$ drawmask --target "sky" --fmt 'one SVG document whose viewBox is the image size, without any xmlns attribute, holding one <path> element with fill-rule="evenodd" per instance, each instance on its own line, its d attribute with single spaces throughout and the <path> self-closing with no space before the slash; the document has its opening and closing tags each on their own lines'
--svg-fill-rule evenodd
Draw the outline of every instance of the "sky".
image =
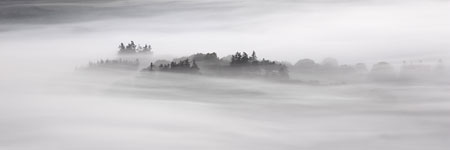
<svg viewBox="0 0 450 150">
<path fill-rule="evenodd" d="M 335 57 L 342 63 L 347 63 L 388 61 L 398 63 L 404 60 L 417 60 L 422 59 L 432 61 L 450 58 L 450 0 L 282 0 L 250 0 L 246 1 L 230 0 L 201 0 L 191 1 L 171 0 L 2 0 L 0 4 L 0 53 L 7 62 L 18 58 L 23 60 L 36 59 L 34 62 L 70 60 L 72 66 L 81 65 L 87 61 L 108 57 L 113 57 L 116 53 L 118 43 L 133 40 L 140 44 L 151 43 L 157 56 L 178 57 L 200 52 L 217 52 L 221 57 L 240 51 L 256 51 L 260 58 L 287 61 L 294 63 L 301 58 L 310 58 L 319 62 L 326 57 Z"/>
</svg>

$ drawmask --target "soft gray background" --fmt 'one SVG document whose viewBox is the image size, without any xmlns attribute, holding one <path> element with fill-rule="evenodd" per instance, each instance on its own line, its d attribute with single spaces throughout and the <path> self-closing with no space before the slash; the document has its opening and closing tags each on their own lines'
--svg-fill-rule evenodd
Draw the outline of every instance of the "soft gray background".
<svg viewBox="0 0 450 150">
<path fill-rule="evenodd" d="M 216 51 L 221 57 L 233 53 L 237 50 L 256 50 L 260 58 L 289 61 L 293 63 L 301 58 L 311 58 L 319 61 L 326 57 L 335 57 L 342 63 L 365 62 L 369 64 L 384 60 L 397 64 L 404 60 L 424 60 L 433 64 L 440 58 L 448 61 L 450 42 L 450 5 L 448 0 L 278 0 L 229 1 L 221 0 L 180 1 L 108 0 L 0 0 L 0 150 L 127 150 L 131 149 L 184 150 L 408 150 L 447 150 L 450 145 L 450 97 L 448 81 L 436 84 L 389 84 L 367 83 L 333 86 L 312 86 L 301 84 L 284 84 L 254 80 L 227 79 L 202 76 L 171 75 L 163 74 L 153 76 L 142 73 L 101 72 L 85 74 L 74 69 L 95 60 L 115 57 L 118 43 L 134 39 L 138 43 L 152 43 L 157 57 L 175 57 L 200 52 Z"/>
<path fill-rule="evenodd" d="M 247 51 L 256 50 L 260 56 L 272 59 L 285 60 L 295 63 L 299 58 L 311 58 L 319 61 L 326 57 L 336 57 L 343 63 L 372 62 L 384 60 L 400 62 L 405 59 L 423 59 L 436 60 L 440 58 L 445 59 L 449 58 L 450 24 L 450 1 L 446 0 L 280 0 L 254 0 L 246 1 L 222 0 L 174 1 L 157 0 L 18 0 L 2 0 L 0 4 L 0 48 L 2 56 L 10 55 L 10 50 L 30 53 L 51 54 L 78 56 L 82 58 L 108 55 L 115 52 L 117 43 L 123 41 L 134 40 L 139 43 L 152 43 L 157 55 L 181 56 L 197 52 L 206 52 L 215 51 L 224 56 L 237 51 Z"/>
</svg>

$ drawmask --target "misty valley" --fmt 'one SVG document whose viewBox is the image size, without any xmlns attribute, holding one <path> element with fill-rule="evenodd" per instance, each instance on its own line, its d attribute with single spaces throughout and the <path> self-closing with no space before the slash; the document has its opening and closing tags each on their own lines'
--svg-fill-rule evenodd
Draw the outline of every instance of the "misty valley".
<svg viewBox="0 0 450 150">
<path fill-rule="evenodd" d="M 446 78 L 438 78 L 444 70 L 435 71 L 433 67 L 423 67 L 430 70 L 421 74 L 401 74 L 385 63 L 376 63 L 370 70 L 359 63 L 351 69 L 347 66 L 334 66 L 333 70 L 323 70 L 325 66 L 332 68 L 336 60 L 326 59 L 325 64 L 316 64 L 306 59 L 292 66 L 279 61 L 271 61 L 267 60 L 267 64 L 243 66 L 237 63 L 240 53 L 236 53 L 227 58 L 219 58 L 215 53 L 199 54 L 173 59 L 172 61 L 153 58 L 151 50 L 144 54 L 117 54 L 116 58 L 102 59 L 78 68 L 72 73 L 52 78 L 24 89 L 27 95 L 9 94 L 8 106 L 2 105 L 1 113 L 14 113 L 2 118 L 4 141 L 3 147 L 13 147 L 19 149 L 107 149 L 207 149 L 317 149 L 325 150 L 346 149 L 446 149 L 449 130 L 448 125 L 450 87 Z M 315 71 L 310 65 L 321 65 Z M 23 137 L 34 137 L 29 139 Z"/>
<path fill-rule="evenodd" d="M 0 105 L 0 132 L 0 149 L 163 149 L 243 149 L 311 149 L 328 150 L 343 149 L 350 150 L 371 149 L 375 150 L 382 149 L 447 149 L 449 140 L 450 90 L 447 68 L 442 60 L 428 62 L 419 60 L 415 61 L 405 61 L 397 68 L 387 62 L 378 62 L 370 67 L 363 63 L 352 65 L 339 65 L 336 59 L 326 58 L 320 64 L 310 59 L 301 59 L 293 65 L 285 61 L 258 58 L 255 50 L 250 53 L 239 52 L 219 58 L 218 54 L 214 52 L 193 54 L 188 56 L 165 59 L 153 55 L 158 51 L 147 44 L 143 47 L 133 42 L 119 45 L 119 51 L 111 50 L 112 56 L 89 62 L 74 68 L 72 72 L 58 73 L 22 74 L 2 81 L 2 101 L 4 105 Z M 29 73 L 34 70 L 22 70 Z"/>
<path fill-rule="evenodd" d="M 449 150 L 450 144 L 450 0 L 186 0 L 0 0 L 0 150 Z"/>
</svg>

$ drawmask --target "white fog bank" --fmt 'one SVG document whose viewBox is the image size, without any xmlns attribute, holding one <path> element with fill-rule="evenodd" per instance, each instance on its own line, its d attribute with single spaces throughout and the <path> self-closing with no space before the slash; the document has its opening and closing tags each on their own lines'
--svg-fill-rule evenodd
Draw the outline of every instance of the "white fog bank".
<svg viewBox="0 0 450 150">
<path fill-rule="evenodd" d="M 344 150 L 377 149 L 408 150 L 415 149 L 445 150 L 449 145 L 447 141 L 450 137 L 449 124 L 450 107 L 448 86 L 420 85 L 412 86 L 381 84 L 362 84 L 335 86 L 314 86 L 298 84 L 286 84 L 253 80 L 229 79 L 177 74 L 159 74 L 151 76 L 139 73 L 135 74 L 79 72 L 60 77 L 19 84 L 2 85 L 0 113 L 0 149 L 54 150 L 87 149 L 165 149 L 169 150 L 188 149 L 291 149 Z"/>
</svg>

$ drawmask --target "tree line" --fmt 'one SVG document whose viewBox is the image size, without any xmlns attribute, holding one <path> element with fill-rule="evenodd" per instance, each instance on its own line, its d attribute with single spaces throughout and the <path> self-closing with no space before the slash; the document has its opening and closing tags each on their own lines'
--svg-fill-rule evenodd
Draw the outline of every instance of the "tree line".
<svg viewBox="0 0 450 150">
<path fill-rule="evenodd" d="M 120 43 L 118 47 L 119 49 L 118 54 L 128 54 L 145 53 L 151 53 L 152 48 L 150 44 L 145 44 L 144 46 L 138 45 L 135 44 L 134 41 L 132 41 L 126 45 L 124 43 Z"/>
<path fill-rule="evenodd" d="M 178 62 L 173 61 L 167 64 L 159 64 L 158 69 L 158 71 L 167 72 L 189 73 L 199 73 L 200 68 L 199 68 L 194 59 L 192 62 L 188 60 L 190 59 L 186 59 Z M 156 71 L 155 65 L 152 61 L 149 66 L 143 70 L 152 71 Z"/>
<path fill-rule="evenodd" d="M 313 60 L 309 59 L 302 59 L 293 65 L 288 63 L 268 60 L 264 58 L 259 60 L 254 50 L 250 55 L 246 52 L 237 52 L 231 55 L 225 57 L 219 58 L 216 52 L 206 53 L 199 53 L 184 57 L 176 58 L 171 61 L 163 60 L 158 60 L 150 63 L 150 65 L 142 70 L 149 71 L 176 72 L 179 73 L 203 73 L 216 75 L 233 76 L 247 76 L 254 77 L 258 76 L 284 78 L 289 78 L 289 71 L 306 75 L 332 77 L 346 76 L 351 78 L 355 75 L 367 75 L 372 78 L 391 79 L 396 79 L 400 78 L 407 79 L 414 79 L 432 75 L 434 73 L 444 74 L 445 67 L 440 59 L 436 67 L 432 67 L 422 61 L 415 63 L 403 61 L 400 70 L 396 71 L 392 65 L 387 62 L 380 62 L 373 65 L 370 70 L 364 63 L 358 63 L 354 65 L 340 65 L 336 59 L 332 58 L 326 58 L 321 63 L 317 63 Z M 116 59 L 111 60 L 107 59 L 89 63 L 89 67 L 114 66 L 141 66 L 139 60 L 145 60 L 144 63 L 149 59 L 140 57 L 139 59 L 133 55 L 123 55 L 124 57 L 120 56 Z M 137 45 L 133 40 L 126 44 L 122 43 L 119 44 L 119 55 L 123 54 L 152 53 L 152 48 L 150 44 L 146 44 L 143 46 Z"/>
<path fill-rule="evenodd" d="M 278 63 L 275 61 L 265 60 L 267 59 L 258 60 L 258 59 L 254 50 L 250 56 L 245 52 L 237 52 L 230 56 L 230 60 L 223 58 L 220 60 L 215 52 L 203 54 L 204 53 L 198 53 L 187 57 L 177 58 L 170 62 L 159 60 L 155 62 L 151 62 L 149 66 L 143 70 L 151 71 L 155 71 L 189 73 L 199 73 L 201 68 L 203 70 L 202 72 L 207 74 L 224 76 L 229 75 L 238 76 L 249 76 L 287 78 L 289 77 L 288 72 L 288 68 L 284 64 Z M 156 66 L 160 66 L 157 69 Z"/>
</svg>

